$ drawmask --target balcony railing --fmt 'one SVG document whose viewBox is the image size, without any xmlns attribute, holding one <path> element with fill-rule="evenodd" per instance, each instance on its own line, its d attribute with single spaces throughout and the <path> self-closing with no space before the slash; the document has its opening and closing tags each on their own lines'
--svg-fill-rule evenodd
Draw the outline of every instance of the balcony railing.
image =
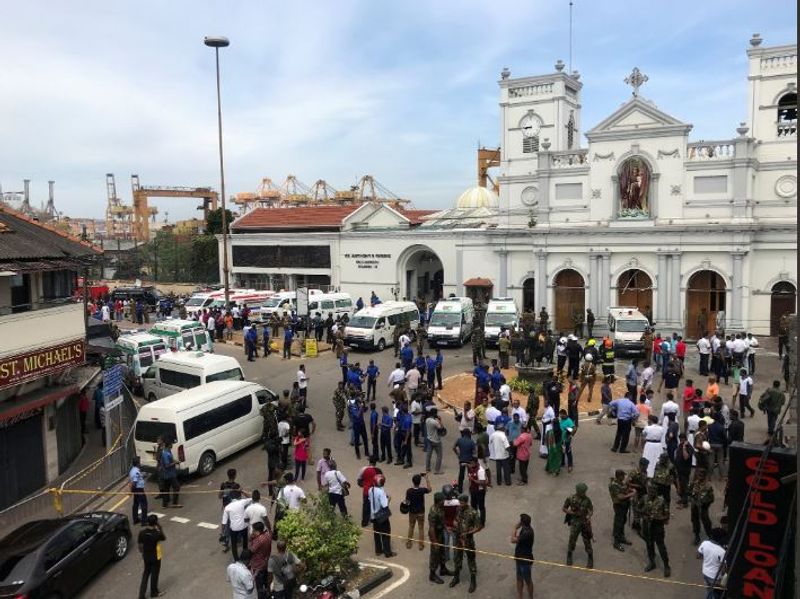
<svg viewBox="0 0 800 599">
<path fill-rule="evenodd" d="M 586 166 L 588 162 L 587 158 L 588 150 L 580 150 L 576 151 L 569 151 L 555 152 L 551 154 L 551 168 L 556 169 L 561 169 L 576 168 Z"/>
<path fill-rule="evenodd" d="M 688 145 L 686 155 L 688 161 L 700 161 L 729 160 L 735 158 L 735 143 L 731 140 L 722 141 L 696 142 Z"/>
<path fill-rule="evenodd" d="M 797 121 L 784 121 L 778 123 L 777 128 L 777 137 L 782 138 L 793 137 L 797 135 Z"/>
</svg>

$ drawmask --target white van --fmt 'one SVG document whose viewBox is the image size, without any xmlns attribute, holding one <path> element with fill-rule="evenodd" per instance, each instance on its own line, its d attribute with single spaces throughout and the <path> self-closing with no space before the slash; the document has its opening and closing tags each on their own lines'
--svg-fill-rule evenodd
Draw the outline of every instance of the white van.
<svg viewBox="0 0 800 599">
<path fill-rule="evenodd" d="M 156 448 L 159 438 L 173 441 L 173 454 L 178 463 L 178 473 L 182 475 L 198 472 L 202 475 L 210 475 L 218 461 L 261 440 L 263 425 L 260 409 L 266 402 L 277 400 L 277 396 L 271 391 L 255 383 L 243 381 L 218 381 L 196 388 L 187 390 L 158 401 L 143 405 L 138 414 L 134 427 L 134 441 L 136 453 L 141 459 L 142 467 L 149 471 L 156 471 L 158 457 Z"/>
<path fill-rule="evenodd" d="M 639 354 L 644 355 L 644 343 L 642 338 L 649 325 L 648 319 L 634 306 L 613 306 L 608 308 L 608 320 L 609 336 L 613 342 L 616 354 Z"/>
<path fill-rule="evenodd" d="M 163 339 L 169 349 L 173 351 L 189 351 L 194 350 L 213 351 L 213 342 L 209 333 L 202 322 L 194 320 L 168 319 L 157 322 L 148 332 Z"/>
<path fill-rule="evenodd" d="M 268 320 L 272 315 L 276 313 L 280 316 L 285 312 L 290 312 L 296 309 L 296 292 L 292 291 L 280 291 L 272 296 L 261 304 L 258 311 L 260 315 L 261 320 Z"/>
<path fill-rule="evenodd" d="M 367 307 L 357 312 L 349 321 L 345 329 L 344 344 L 351 347 L 383 350 L 386 346 L 393 345 L 393 334 L 395 329 L 402 321 L 406 321 L 413 335 L 419 324 L 419 312 L 415 303 L 408 301 L 388 301 L 372 307 Z"/>
<path fill-rule="evenodd" d="M 308 314 L 310 318 L 314 317 L 315 313 L 319 312 L 324 320 L 330 312 L 334 318 L 347 314 L 348 318 L 352 316 L 354 312 L 354 303 L 348 293 L 320 293 L 318 294 L 310 294 L 308 300 Z"/>
<path fill-rule="evenodd" d="M 213 291 L 215 292 L 197 293 L 192 295 L 184 304 L 186 312 L 189 318 L 195 317 L 198 313 L 202 313 L 203 309 L 208 308 L 214 301 L 220 297 L 224 297 L 224 291 Z"/>
<path fill-rule="evenodd" d="M 158 361 L 147 369 L 143 375 L 143 395 L 150 402 L 189 389 L 215 381 L 226 380 L 244 381 L 242 368 L 234 357 L 198 352 L 180 352 L 162 356 Z"/>
<path fill-rule="evenodd" d="M 498 342 L 501 328 L 502 327 L 508 330 L 512 327 L 518 327 L 520 318 L 520 311 L 515 301 L 509 297 L 503 297 L 490 299 L 484 321 L 484 335 L 487 346 L 496 346 Z"/>
<path fill-rule="evenodd" d="M 455 345 L 460 346 L 468 340 L 472 333 L 474 310 L 472 298 L 464 297 L 450 297 L 437 302 L 427 328 L 427 337 L 432 348 L 441 345 Z"/>
<path fill-rule="evenodd" d="M 168 352 L 166 344 L 161 337 L 142 332 L 122 333 L 116 341 L 116 348 L 122 352 L 127 370 L 127 383 L 135 393 L 142 394 L 142 377 L 145 371 L 163 355 Z"/>
</svg>

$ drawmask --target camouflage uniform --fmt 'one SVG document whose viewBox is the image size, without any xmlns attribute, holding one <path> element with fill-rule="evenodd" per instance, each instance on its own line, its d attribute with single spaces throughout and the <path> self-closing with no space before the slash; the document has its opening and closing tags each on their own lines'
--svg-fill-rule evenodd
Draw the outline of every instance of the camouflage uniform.
<svg viewBox="0 0 800 599">
<path fill-rule="evenodd" d="M 586 567 L 593 567 L 593 561 L 591 515 L 593 508 L 592 502 L 585 493 L 576 493 L 568 497 L 565 501 L 563 506 L 565 510 L 571 510 L 572 514 L 567 514 L 566 521 L 570 528 L 570 532 L 568 544 L 568 549 L 567 564 L 571 566 L 572 560 L 572 554 L 576 546 L 578 535 L 582 536 L 585 549 L 589 557 L 589 563 Z"/>
<path fill-rule="evenodd" d="M 431 543 L 430 545 L 429 566 L 430 572 L 435 573 L 441 568 L 445 568 L 445 552 L 444 541 L 445 523 L 443 509 L 441 506 L 434 504 L 430 509 L 428 513 L 428 524 L 430 529 L 434 532 L 437 544 Z"/>
<path fill-rule="evenodd" d="M 651 484 L 653 483 L 659 494 L 664 498 L 666 505 L 668 511 L 671 504 L 671 486 L 677 481 L 677 476 L 674 464 L 668 460 L 659 460 L 655 468 L 654 475 Z"/>
<path fill-rule="evenodd" d="M 613 527 L 613 542 L 616 547 L 626 542 L 624 528 L 631 502 L 630 497 L 625 497 L 629 489 L 625 481 L 620 481 L 614 476 L 610 481 L 608 489 L 610 494 L 614 512 Z"/>
<path fill-rule="evenodd" d="M 347 399 L 344 390 L 337 388 L 333 396 L 333 403 L 335 408 L 336 420 L 336 425 L 337 429 L 342 430 L 344 429 L 343 420 L 345 414 L 346 400 Z"/>
<path fill-rule="evenodd" d="M 691 518 L 695 544 L 699 544 L 700 527 L 701 523 L 707 536 L 711 536 L 712 525 L 709 514 L 709 509 L 714 500 L 714 492 L 710 483 L 706 478 L 705 474 L 699 474 L 705 471 L 696 471 L 694 479 L 689 487 L 689 494 L 691 509 Z"/>
<path fill-rule="evenodd" d="M 640 509 L 640 505 L 642 500 L 646 494 L 647 474 L 646 467 L 644 471 L 638 468 L 629 472 L 628 479 L 628 485 L 636 490 L 636 494 L 633 499 L 632 506 L 632 529 L 640 531 L 641 527 L 640 520 L 641 520 Z"/>
<path fill-rule="evenodd" d="M 665 527 L 669 519 L 669 509 L 666 502 L 656 489 L 652 489 L 642 502 L 642 513 L 644 534 L 649 562 L 644 571 L 655 569 L 655 551 L 656 545 L 664 564 L 666 577 L 670 576 L 669 558 L 665 543 Z"/>
<path fill-rule="evenodd" d="M 477 511 L 470 507 L 462 504 L 457 517 L 455 529 L 457 542 L 457 547 L 454 551 L 454 569 L 457 577 L 459 575 L 462 566 L 464 554 L 466 551 L 468 569 L 471 575 L 475 576 L 477 572 L 474 535 L 465 533 L 469 530 L 480 527 L 480 518 Z"/>
<path fill-rule="evenodd" d="M 484 341 L 482 328 L 474 326 L 472 336 L 472 344 L 473 364 L 476 365 L 485 358 L 484 347 Z"/>
<path fill-rule="evenodd" d="M 260 412 L 263 420 L 262 439 L 266 444 L 269 440 L 278 440 L 278 420 L 276 411 L 274 406 L 271 402 L 267 402 L 261 409 Z"/>
</svg>

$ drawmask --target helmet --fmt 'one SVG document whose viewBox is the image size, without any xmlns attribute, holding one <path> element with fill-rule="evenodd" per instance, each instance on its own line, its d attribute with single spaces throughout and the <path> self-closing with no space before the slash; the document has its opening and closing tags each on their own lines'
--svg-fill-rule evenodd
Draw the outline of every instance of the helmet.
<svg viewBox="0 0 800 599">
<path fill-rule="evenodd" d="M 584 357 L 585 361 L 589 362 L 593 362 L 593 356 L 591 353 L 587 353 Z"/>
<path fill-rule="evenodd" d="M 577 340 L 577 337 L 573 334 L 569 334 L 567 338 L 569 340 Z"/>
<path fill-rule="evenodd" d="M 587 343 L 587 347 L 592 347 L 596 345 L 596 340 L 592 338 L 593 339 L 589 339 Z"/>
<path fill-rule="evenodd" d="M 567 338 L 566 337 L 562 337 L 560 338 L 559 339 L 559 344 L 566 344 L 567 340 Z"/>
<path fill-rule="evenodd" d="M 603 342 L 604 346 L 607 348 L 611 348 L 613 344 L 612 340 L 610 338 L 606 337 Z"/>
</svg>

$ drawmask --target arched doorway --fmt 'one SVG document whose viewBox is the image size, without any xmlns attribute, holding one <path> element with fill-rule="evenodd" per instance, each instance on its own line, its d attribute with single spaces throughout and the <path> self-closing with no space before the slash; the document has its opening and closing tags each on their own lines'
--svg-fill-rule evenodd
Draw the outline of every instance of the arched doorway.
<svg viewBox="0 0 800 599">
<path fill-rule="evenodd" d="M 617 283 L 617 306 L 635 306 L 644 314 L 650 318 L 652 313 L 652 280 L 646 272 L 638 269 L 628 269 L 619 276 Z"/>
<path fill-rule="evenodd" d="M 415 246 L 408 251 L 404 260 L 399 260 L 401 288 L 400 297 L 413 301 L 419 300 L 425 303 L 435 302 L 442 297 L 442 289 L 444 280 L 442 263 L 436 253 L 426 246 Z"/>
<path fill-rule="evenodd" d="M 770 335 L 774 336 L 778 335 L 778 325 L 782 316 L 787 313 L 792 314 L 796 312 L 796 287 L 791 283 L 786 281 L 782 281 L 775 284 L 771 289 L 770 310 Z"/>
<path fill-rule="evenodd" d="M 721 275 L 711 270 L 702 270 L 693 274 L 689 280 L 687 288 L 687 318 L 686 327 L 687 337 L 697 339 L 705 333 L 716 330 L 718 316 L 723 316 L 726 309 L 726 287 L 725 282 Z"/>
<path fill-rule="evenodd" d="M 574 327 L 574 315 L 585 316 L 585 284 L 582 275 L 573 269 L 566 269 L 559 272 L 555 278 L 555 312 L 554 319 L 556 331 L 572 331 Z"/>
<path fill-rule="evenodd" d="M 535 279 L 531 277 L 524 280 L 523 285 L 523 311 L 527 311 L 536 312 L 537 308 L 536 306 L 535 287 Z"/>
</svg>

